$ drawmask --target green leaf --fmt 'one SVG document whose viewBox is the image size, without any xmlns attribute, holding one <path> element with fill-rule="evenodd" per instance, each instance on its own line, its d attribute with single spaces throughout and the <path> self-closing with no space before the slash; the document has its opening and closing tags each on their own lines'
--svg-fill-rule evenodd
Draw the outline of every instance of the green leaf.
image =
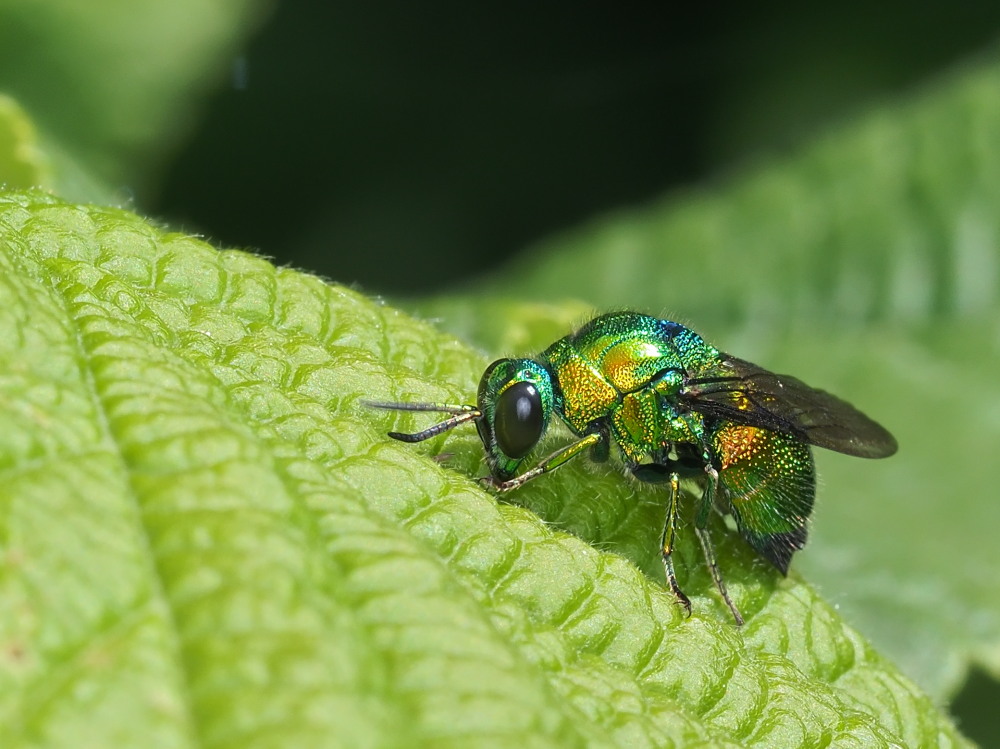
<svg viewBox="0 0 1000 749">
<path fill-rule="evenodd" d="M 0 470 L 0 742 L 1 746 L 641 746 L 966 745 L 947 718 L 796 575 L 782 580 L 719 526 L 720 560 L 749 624 L 733 627 L 688 537 L 677 552 L 695 611 L 687 620 L 654 575 L 660 497 L 611 473 L 573 465 L 522 489 L 514 499 L 548 517 L 498 500 L 477 486 L 481 450 L 473 430 L 459 430 L 414 447 L 384 437 L 389 424 L 410 429 L 419 415 L 396 416 L 362 407 L 364 397 L 463 401 L 472 391 L 487 359 L 432 328 L 348 290 L 238 252 L 218 252 L 191 237 L 166 234 L 122 210 L 75 206 L 38 193 L 8 193 L 0 201 Z M 434 459 L 439 452 L 452 454 L 448 468 Z"/>
<path fill-rule="evenodd" d="M 50 167 L 46 156 L 39 147 L 34 126 L 28 117 L 12 98 L 0 94 L 0 183 L 11 189 L 23 189 L 36 186 L 48 185 L 50 180 Z"/>
<path fill-rule="evenodd" d="M 594 309 L 633 307 L 687 323 L 724 350 L 844 396 L 890 428 L 900 441 L 899 455 L 875 464 L 817 452 L 821 481 L 812 542 L 794 565 L 836 602 L 846 617 L 940 701 L 954 695 L 974 662 L 1000 680 L 1000 589 L 995 580 L 1000 504 L 992 500 L 995 445 L 1000 444 L 997 319 L 1000 312 L 1000 195 L 1000 62 L 996 52 L 907 100 L 891 102 L 786 159 L 765 163 L 713 189 L 671 196 L 644 209 L 618 213 L 534 247 L 523 259 L 467 297 L 420 304 L 420 309 L 490 349 L 504 342 L 492 320 L 520 316 L 519 305 L 508 304 L 506 312 L 480 300 L 498 297 L 548 300 L 554 308 L 568 293 Z M 522 351 L 539 350 L 555 338 L 548 334 L 526 341 Z"/>
<path fill-rule="evenodd" d="M 66 0 L 7 0 L 0 8 L 0 89 L 16 99 L 40 131 L 60 191 L 85 199 L 102 198 L 123 188 L 130 193 L 147 188 L 161 160 L 189 130 L 195 104 L 215 87 L 245 39 L 260 21 L 266 4 L 260 0 L 206 3 L 193 0 L 165 3 L 154 0 L 133 0 L 127 3 L 93 0 L 83 3 Z"/>
</svg>

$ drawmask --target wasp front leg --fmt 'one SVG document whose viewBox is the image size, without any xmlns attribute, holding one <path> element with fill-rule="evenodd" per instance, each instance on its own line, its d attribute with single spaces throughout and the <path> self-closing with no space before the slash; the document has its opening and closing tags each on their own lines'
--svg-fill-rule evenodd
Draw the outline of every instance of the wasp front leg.
<svg viewBox="0 0 1000 749">
<path fill-rule="evenodd" d="M 668 478 L 669 488 L 669 497 L 667 513 L 663 532 L 661 539 L 661 553 L 667 582 L 673 594 L 685 609 L 689 617 L 692 609 L 690 600 L 681 590 L 677 581 L 672 558 L 675 543 L 678 508 L 680 493 L 680 475 L 673 471 Z"/>
<path fill-rule="evenodd" d="M 599 446 L 606 438 L 600 433 L 591 433 L 579 440 L 563 447 L 546 457 L 542 462 L 525 472 L 510 479 L 503 481 L 499 480 L 492 476 L 483 477 L 479 480 L 486 485 L 500 492 L 506 492 L 517 488 L 537 477 L 550 472 L 592 447 L 599 451 Z"/>
</svg>

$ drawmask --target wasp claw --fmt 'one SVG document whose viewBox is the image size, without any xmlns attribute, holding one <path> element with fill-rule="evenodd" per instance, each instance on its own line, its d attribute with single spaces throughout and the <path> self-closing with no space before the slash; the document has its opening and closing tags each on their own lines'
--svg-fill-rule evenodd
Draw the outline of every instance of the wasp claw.
<svg viewBox="0 0 1000 749">
<path fill-rule="evenodd" d="M 686 595 L 679 591 L 675 591 L 675 594 L 679 603 L 684 607 L 685 611 L 685 618 L 690 618 L 692 611 L 692 605 L 689 598 Z"/>
</svg>

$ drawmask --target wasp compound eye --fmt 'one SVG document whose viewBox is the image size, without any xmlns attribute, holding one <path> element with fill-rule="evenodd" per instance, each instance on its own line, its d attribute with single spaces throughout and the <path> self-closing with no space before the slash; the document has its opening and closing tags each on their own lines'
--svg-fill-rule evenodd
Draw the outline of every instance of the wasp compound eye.
<svg viewBox="0 0 1000 749">
<path fill-rule="evenodd" d="M 506 456 L 517 459 L 524 457 L 533 448 L 540 438 L 544 427 L 543 411 L 541 397 L 535 386 L 529 382 L 520 382 L 507 387 L 496 401 L 494 432 L 498 445 Z"/>
</svg>

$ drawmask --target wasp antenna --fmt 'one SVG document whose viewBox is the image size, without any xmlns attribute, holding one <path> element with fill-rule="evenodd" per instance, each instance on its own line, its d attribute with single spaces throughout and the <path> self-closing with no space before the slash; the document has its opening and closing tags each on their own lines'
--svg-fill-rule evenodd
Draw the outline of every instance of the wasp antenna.
<svg viewBox="0 0 1000 749">
<path fill-rule="evenodd" d="M 480 410 L 474 409 L 472 410 L 463 412 L 453 417 L 417 433 L 412 433 L 389 432 L 388 436 L 397 440 L 409 443 L 419 442 L 428 439 L 462 424 L 480 418 L 481 414 Z"/>
<path fill-rule="evenodd" d="M 369 407 L 385 410 L 424 412 L 434 412 L 456 414 L 463 414 L 479 411 L 475 406 L 467 405 L 460 405 L 429 403 L 391 402 L 362 400 L 362 404 Z"/>
<path fill-rule="evenodd" d="M 452 414 L 452 418 L 446 420 L 417 433 L 388 432 L 388 436 L 394 439 L 410 443 L 418 442 L 428 439 L 469 421 L 477 419 L 482 415 L 477 407 L 469 405 L 462 405 L 427 403 L 397 402 L 369 401 L 361 401 L 365 406 L 386 410 L 422 412 L 434 412 Z"/>
</svg>

